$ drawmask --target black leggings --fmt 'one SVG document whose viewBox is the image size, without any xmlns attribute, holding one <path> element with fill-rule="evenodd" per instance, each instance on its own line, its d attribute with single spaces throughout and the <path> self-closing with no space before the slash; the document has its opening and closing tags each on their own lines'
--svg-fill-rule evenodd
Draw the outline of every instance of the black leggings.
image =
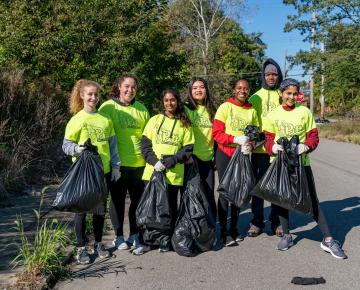
<svg viewBox="0 0 360 290">
<path fill-rule="evenodd" d="M 229 205 L 228 201 L 219 196 L 218 201 L 218 217 L 219 219 L 221 236 L 224 237 L 230 234 L 234 239 L 238 235 L 237 230 L 237 225 L 238 217 L 240 212 L 240 208 L 235 206 L 236 205 L 231 204 L 231 213 L 230 230 L 228 233 L 227 226 L 227 218 Z M 216 152 L 215 157 L 216 166 L 217 168 L 219 181 L 220 181 L 231 158 L 223 153 L 219 148 Z"/>
<path fill-rule="evenodd" d="M 258 153 L 253 153 L 251 156 L 251 160 L 254 174 L 257 182 L 260 180 L 270 166 L 270 156 L 266 154 Z M 251 221 L 252 224 L 260 228 L 264 228 L 265 224 L 264 223 L 264 200 L 256 196 L 252 196 L 251 208 L 253 216 L 253 218 Z M 282 208 L 274 204 L 271 204 L 271 209 L 269 217 L 269 221 L 271 222 L 273 230 L 280 224 L 279 218 L 279 214 L 284 214 L 282 212 Z"/>
<path fill-rule="evenodd" d="M 197 162 L 199 171 L 199 174 L 205 189 L 205 193 L 207 200 L 209 203 L 210 209 L 215 220 L 216 220 L 216 215 L 217 215 L 215 198 L 214 193 L 214 163 L 212 160 L 208 161 L 203 161 L 198 158 L 194 155 L 191 157 Z M 186 179 L 186 177 L 188 170 L 191 165 L 185 165 L 185 171 L 184 175 Z M 185 181 L 184 183 L 183 190 L 185 190 L 186 186 Z"/>
<path fill-rule="evenodd" d="M 137 234 L 139 230 L 136 224 L 136 209 L 140 200 L 142 194 L 144 190 L 144 183 L 142 178 L 144 167 L 121 167 L 121 175 L 120 179 L 116 182 L 110 182 L 110 189 L 111 199 L 109 211 L 110 217 L 116 236 L 123 236 L 123 229 L 125 209 L 125 201 L 127 193 L 129 193 L 131 202 L 129 208 L 128 215 L 130 227 L 130 235 Z"/>
<path fill-rule="evenodd" d="M 79 247 L 84 247 L 86 244 L 87 239 L 85 234 L 86 230 L 86 214 L 88 213 L 76 213 L 74 218 L 75 232 L 77 241 L 76 246 Z M 101 242 L 102 240 L 103 230 L 105 218 L 105 214 L 101 215 L 93 214 L 93 218 L 92 219 L 94 236 L 95 238 L 95 242 Z M 105 175 L 107 186 L 109 186 L 111 177 L 110 173 L 109 173 Z M 106 206 L 104 202 L 104 214 L 106 210 Z"/>
<path fill-rule="evenodd" d="M 332 235 L 331 234 L 325 217 L 322 210 L 321 209 L 317 196 L 314 179 L 312 171 L 310 166 L 304 166 L 305 170 L 306 176 L 308 182 L 310 194 L 311 195 L 312 205 L 314 213 L 313 217 L 314 219 L 317 223 L 324 237 L 328 237 Z M 279 217 L 280 218 L 280 222 L 283 228 L 285 234 L 289 234 L 289 223 L 288 210 L 282 208 L 282 212 Z"/>
</svg>

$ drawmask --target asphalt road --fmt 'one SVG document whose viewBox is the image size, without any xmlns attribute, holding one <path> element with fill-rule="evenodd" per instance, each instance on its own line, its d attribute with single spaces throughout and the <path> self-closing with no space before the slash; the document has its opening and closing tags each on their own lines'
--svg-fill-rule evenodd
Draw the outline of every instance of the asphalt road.
<svg viewBox="0 0 360 290">
<path fill-rule="evenodd" d="M 320 249 L 321 234 L 311 218 L 296 213 L 291 214 L 291 229 L 296 245 L 284 253 L 275 249 L 278 238 L 270 235 L 269 223 L 267 223 L 265 233 L 256 238 L 247 238 L 238 246 L 205 253 L 193 258 L 179 257 L 175 252 L 163 253 L 153 251 L 139 257 L 134 256 L 127 251 L 115 251 L 113 257 L 105 260 L 97 260 L 92 264 L 85 266 L 73 265 L 72 279 L 57 283 L 56 289 L 157 289 L 348 289 L 359 289 L 360 257 L 360 146 L 332 141 L 323 139 L 315 152 L 311 154 L 312 166 L 316 181 L 318 195 L 333 234 L 342 244 L 350 259 L 338 260 Z M 326 284 L 311 286 L 298 286 L 290 283 L 293 276 L 314 277 L 325 277 Z M 242 212 L 239 227 L 242 232 L 246 232 L 251 215 L 248 208 Z M 112 237 L 110 232 L 105 241 L 110 246 Z M 267 217 L 269 210 L 268 203 L 265 210 Z"/>
</svg>

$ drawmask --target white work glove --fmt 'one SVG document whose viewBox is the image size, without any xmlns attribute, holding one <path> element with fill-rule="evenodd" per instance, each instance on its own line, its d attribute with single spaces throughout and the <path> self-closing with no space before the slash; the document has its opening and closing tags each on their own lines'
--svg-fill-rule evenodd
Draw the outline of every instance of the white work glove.
<svg viewBox="0 0 360 290">
<path fill-rule="evenodd" d="M 252 146 L 250 144 L 246 144 L 241 146 L 241 151 L 244 155 L 248 155 L 250 154 L 252 150 Z"/>
<path fill-rule="evenodd" d="M 154 170 L 158 172 L 160 172 L 166 169 L 166 168 L 159 160 L 154 166 Z"/>
<path fill-rule="evenodd" d="M 118 167 L 113 167 L 111 173 L 111 181 L 115 182 L 119 180 L 121 176 L 121 173 Z"/>
<path fill-rule="evenodd" d="M 307 145 L 303 144 L 298 144 L 296 150 L 298 155 L 300 155 L 309 151 L 309 147 Z"/>
<path fill-rule="evenodd" d="M 78 145 L 75 147 L 75 151 L 78 155 L 79 154 L 85 150 L 85 146 L 83 145 Z"/>
<path fill-rule="evenodd" d="M 245 136 L 237 136 L 236 138 L 235 136 L 233 142 L 239 145 L 244 145 L 248 143 L 249 139 L 249 137 Z"/>
<path fill-rule="evenodd" d="M 283 151 L 284 150 L 282 146 L 278 144 L 274 144 L 272 147 L 272 151 L 275 155 L 278 154 L 279 151 Z"/>
</svg>

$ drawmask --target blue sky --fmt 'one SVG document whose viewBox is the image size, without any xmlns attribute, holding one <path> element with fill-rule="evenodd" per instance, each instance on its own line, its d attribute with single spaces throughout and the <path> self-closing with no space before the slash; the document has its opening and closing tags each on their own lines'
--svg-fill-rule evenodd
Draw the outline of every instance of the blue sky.
<svg viewBox="0 0 360 290">
<path fill-rule="evenodd" d="M 240 15 L 240 19 L 239 21 L 246 33 L 257 32 L 262 32 L 262 41 L 267 44 L 266 55 L 276 60 L 282 69 L 284 66 L 285 52 L 289 55 L 293 55 L 301 49 L 306 50 L 310 50 L 310 43 L 302 41 L 303 37 L 297 30 L 289 33 L 282 32 L 287 19 L 287 15 L 291 15 L 295 14 L 295 9 L 291 6 L 282 4 L 282 0 L 246 0 L 246 10 Z M 294 67 L 294 69 L 288 71 L 288 75 L 297 75 L 293 77 L 299 80 L 308 80 L 307 76 L 303 77 L 299 74 L 303 73 L 301 67 Z"/>
</svg>

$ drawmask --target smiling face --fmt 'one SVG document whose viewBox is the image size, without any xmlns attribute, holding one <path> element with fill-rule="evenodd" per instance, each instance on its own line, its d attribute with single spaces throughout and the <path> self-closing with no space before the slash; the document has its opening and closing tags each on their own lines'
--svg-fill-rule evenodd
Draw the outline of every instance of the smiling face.
<svg viewBox="0 0 360 290">
<path fill-rule="evenodd" d="M 137 85 L 135 79 L 131 78 L 132 77 L 128 77 L 124 79 L 119 86 L 120 95 L 119 96 L 120 101 L 126 104 L 130 104 L 135 97 L 137 90 Z"/>
<path fill-rule="evenodd" d="M 166 93 L 163 98 L 163 105 L 165 110 L 165 114 L 168 116 L 172 117 L 175 116 L 178 103 L 176 97 L 171 93 Z"/>
<path fill-rule="evenodd" d="M 282 102 L 282 104 L 290 107 L 294 106 L 296 102 L 296 98 L 298 95 L 298 88 L 295 86 L 292 85 L 288 87 L 283 91 L 281 92 Z"/>
<path fill-rule="evenodd" d="M 245 103 L 249 95 L 249 84 L 247 81 L 243 80 L 239 80 L 236 84 L 233 91 L 233 94 L 236 100 L 240 102 L 241 104 Z"/>
<path fill-rule="evenodd" d="M 191 93 L 194 100 L 197 104 L 203 104 L 206 97 L 206 91 L 205 84 L 201 81 L 198 80 L 197 82 L 196 80 L 192 86 Z"/>
<path fill-rule="evenodd" d="M 97 87 L 92 85 L 87 85 L 89 86 L 85 86 L 80 94 L 80 96 L 83 100 L 84 106 L 84 110 L 87 112 L 95 112 L 96 110 L 96 106 L 99 100 L 98 88 Z"/>
</svg>

